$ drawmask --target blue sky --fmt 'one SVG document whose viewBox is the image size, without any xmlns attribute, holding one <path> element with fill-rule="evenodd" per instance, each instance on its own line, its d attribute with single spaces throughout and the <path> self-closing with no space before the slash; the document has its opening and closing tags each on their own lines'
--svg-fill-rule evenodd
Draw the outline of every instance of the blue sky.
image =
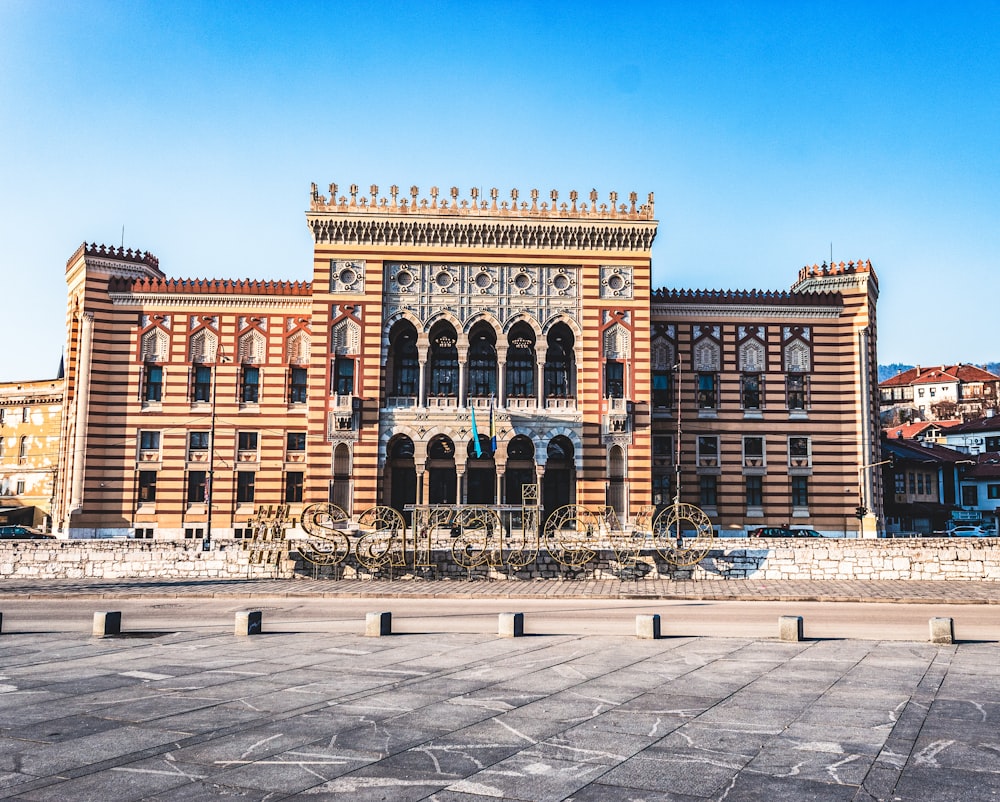
<svg viewBox="0 0 1000 802">
<path fill-rule="evenodd" d="M 654 284 L 671 287 L 787 289 L 805 264 L 834 260 L 871 259 L 880 279 L 879 356 L 881 363 L 1000 360 L 993 333 L 994 267 L 1000 256 L 1000 4 L 764 2 L 282 3 L 0 0 L 0 274 L 6 302 L 0 315 L 0 381 L 53 377 L 65 337 L 65 261 L 82 241 L 124 244 L 154 253 L 170 277 L 309 279 L 311 242 L 304 218 L 310 184 L 444 187 L 540 190 L 655 193 L 659 232 L 654 248 Z"/>
</svg>

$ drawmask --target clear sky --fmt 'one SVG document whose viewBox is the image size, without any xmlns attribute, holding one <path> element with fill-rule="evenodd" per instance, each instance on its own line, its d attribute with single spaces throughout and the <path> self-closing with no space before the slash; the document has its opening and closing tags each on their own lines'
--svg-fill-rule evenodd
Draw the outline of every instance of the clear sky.
<svg viewBox="0 0 1000 802">
<path fill-rule="evenodd" d="M 0 287 L 0 381 L 54 377 L 65 337 L 65 262 L 82 241 L 120 244 L 151 251 L 172 278 L 309 279 L 311 243 L 304 217 L 310 184 L 443 187 L 538 190 L 655 194 L 659 233 L 654 249 L 654 285 L 699 289 L 788 289 L 804 264 L 835 260 L 871 259 L 880 279 L 879 362 L 931 363 L 1000 360 L 993 313 L 1000 231 L 1000 6 L 995 3 L 859 2 L 393 2 L 239 2 L 0 0 Z"/>
</svg>

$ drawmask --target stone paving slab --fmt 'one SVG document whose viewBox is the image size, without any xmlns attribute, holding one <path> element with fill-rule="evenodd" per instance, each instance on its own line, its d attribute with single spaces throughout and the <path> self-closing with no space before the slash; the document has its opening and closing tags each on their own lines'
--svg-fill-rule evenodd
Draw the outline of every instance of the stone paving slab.
<svg viewBox="0 0 1000 802">
<path fill-rule="evenodd" d="M 372 639 L 358 634 L 264 634 L 245 639 L 215 632 L 164 632 L 155 637 L 95 639 L 83 633 L 13 633 L 0 635 L 0 797 L 17 800 L 341 800 L 525 800 L 715 802 L 842 800 L 853 802 L 994 800 L 1000 792 L 1000 688 L 997 643 L 939 644 L 828 639 L 783 642 L 775 639 L 548 635 L 509 639 L 470 633 L 405 634 Z"/>
<path fill-rule="evenodd" d="M 150 598 L 264 598 L 273 597 L 458 599 L 473 598 L 543 599 L 554 598 L 574 598 L 656 600 L 824 601 L 965 604 L 1000 604 L 1000 582 L 879 580 L 687 580 L 484 580 L 335 580 L 298 577 L 294 579 L 242 580 L 162 580 L 40 579 L 36 580 L 0 579 L 0 599 L 48 599 L 71 598 L 113 599 L 137 597 Z"/>
</svg>

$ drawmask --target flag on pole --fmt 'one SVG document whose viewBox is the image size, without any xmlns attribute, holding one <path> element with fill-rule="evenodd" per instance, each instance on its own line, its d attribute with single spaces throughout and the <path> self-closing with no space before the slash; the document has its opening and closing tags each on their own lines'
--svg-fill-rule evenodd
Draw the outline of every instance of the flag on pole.
<svg viewBox="0 0 1000 802">
<path fill-rule="evenodd" d="M 490 407 L 489 429 L 491 448 L 492 451 L 495 455 L 497 448 L 497 444 L 494 414 L 494 409 L 492 401 Z"/>
<path fill-rule="evenodd" d="M 482 457 L 482 448 L 480 443 L 478 430 L 475 413 L 475 409 L 474 405 L 471 409 L 471 417 L 472 435 L 475 452 L 477 458 Z"/>
</svg>

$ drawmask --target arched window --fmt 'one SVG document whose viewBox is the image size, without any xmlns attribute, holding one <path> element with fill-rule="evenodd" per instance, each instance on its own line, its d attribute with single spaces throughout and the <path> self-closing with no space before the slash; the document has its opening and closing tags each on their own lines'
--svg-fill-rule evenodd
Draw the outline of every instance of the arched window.
<svg viewBox="0 0 1000 802">
<path fill-rule="evenodd" d="M 563 398 L 572 397 L 575 393 L 574 383 L 575 367 L 573 334 L 565 324 L 559 323 L 552 327 L 548 333 L 546 357 L 544 368 L 545 398 Z"/>
<path fill-rule="evenodd" d="M 419 391 L 419 365 L 416 329 L 407 321 L 402 321 L 392 328 L 388 359 L 391 372 L 390 396 L 416 396 Z"/>
<path fill-rule="evenodd" d="M 430 337 L 430 395 L 438 397 L 456 397 L 458 393 L 458 366 L 457 337 L 454 329 L 450 324 L 444 323 L 436 326 Z"/>
<path fill-rule="evenodd" d="M 497 357 L 495 345 L 495 334 L 492 328 L 486 325 L 478 325 L 470 334 L 469 361 L 469 396 L 484 398 L 495 396 L 497 389 Z"/>
<path fill-rule="evenodd" d="M 216 354 L 218 339 L 214 333 L 208 330 L 203 328 L 191 336 L 189 347 L 189 360 L 194 363 L 209 363 L 216 361 Z"/>
<path fill-rule="evenodd" d="M 25 435 L 20 438 L 19 447 L 18 460 L 20 464 L 24 464 L 27 460 L 28 444 L 28 436 Z"/>
<path fill-rule="evenodd" d="M 412 460 L 414 456 L 415 450 L 413 442 L 408 436 L 402 435 L 395 439 L 390 450 L 390 457 L 395 460 L 402 459 L 407 459 Z"/>
<path fill-rule="evenodd" d="M 535 396 L 535 372 L 536 368 L 534 331 L 526 324 L 518 323 L 512 329 L 508 338 L 508 348 L 506 366 L 506 397 L 511 398 L 531 398 Z"/>
<path fill-rule="evenodd" d="M 454 443 L 451 439 L 444 435 L 437 435 L 431 442 L 428 447 L 428 455 L 430 459 L 453 459 L 455 451 Z"/>
</svg>

